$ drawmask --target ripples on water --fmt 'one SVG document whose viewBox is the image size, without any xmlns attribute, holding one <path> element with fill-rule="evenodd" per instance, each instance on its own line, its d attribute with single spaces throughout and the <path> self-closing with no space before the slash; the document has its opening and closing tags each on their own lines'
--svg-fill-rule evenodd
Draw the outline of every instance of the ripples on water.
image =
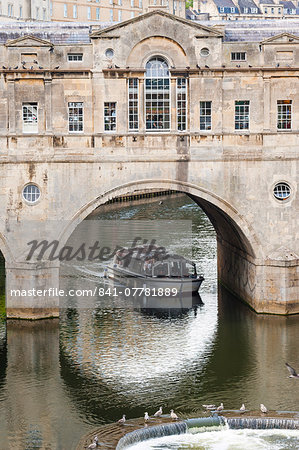
<svg viewBox="0 0 299 450">
<path fill-rule="evenodd" d="M 289 379 L 283 362 L 288 361 L 299 368 L 299 317 L 278 317 L 258 316 L 223 292 L 217 304 L 216 242 L 214 228 L 195 203 L 185 196 L 145 205 L 128 206 L 121 209 L 106 208 L 90 218 L 99 221 L 99 239 L 111 246 L 120 234 L 123 241 L 130 242 L 137 232 L 152 233 L 159 219 L 164 222 L 165 231 L 174 219 L 192 221 L 192 237 L 179 226 L 165 237 L 172 251 L 192 257 L 206 277 L 200 292 L 204 304 L 182 311 L 144 309 L 129 299 L 119 298 L 105 302 L 103 298 L 96 298 L 90 308 L 83 308 L 82 298 L 65 304 L 59 324 L 52 321 L 21 326 L 8 323 L 6 347 L 4 325 L 0 325 L 0 421 L 1 449 L 73 449 L 80 437 L 96 425 L 113 422 L 125 414 L 130 418 L 143 416 L 146 410 L 151 414 L 161 405 L 166 413 L 173 407 L 179 415 L 202 415 L 201 403 L 222 402 L 228 408 L 239 408 L 244 401 L 248 409 L 257 409 L 261 401 L 270 409 L 297 410 L 299 401 L 299 381 Z M 105 264 L 89 263 L 64 268 L 61 272 L 61 287 L 74 286 L 91 287 L 105 282 L 96 275 L 103 272 Z M 251 449 L 246 432 L 231 432 L 231 448 L 219 445 L 220 434 L 206 433 L 200 437 L 201 441 L 172 443 L 170 447 L 162 445 L 154 448 Z M 292 443 L 292 435 L 281 433 L 283 445 Z M 261 442 L 261 436 L 252 432 L 253 442 Z"/>
</svg>

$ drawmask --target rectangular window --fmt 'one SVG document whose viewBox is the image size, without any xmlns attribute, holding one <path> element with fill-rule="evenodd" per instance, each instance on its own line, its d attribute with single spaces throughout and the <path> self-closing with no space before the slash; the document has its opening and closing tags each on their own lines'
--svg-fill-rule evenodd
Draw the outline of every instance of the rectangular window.
<svg viewBox="0 0 299 450">
<path fill-rule="evenodd" d="M 43 21 L 46 21 L 46 10 L 47 9 L 43 8 Z"/>
<path fill-rule="evenodd" d="M 90 21 L 91 17 L 91 8 L 89 5 L 87 8 L 87 19 L 89 19 Z"/>
<path fill-rule="evenodd" d="M 135 16 L 134 11 L 131 11 L 131 18 L 134 18 Z"/>
<path fill-rule="evenodd" d="M 122 0 L 118 0 L 118 5 L 121 6 L 122 6 Z"/>
<path fill-rule="evenodd" d="M 246 52 L 232 52 L 231 55 L 231 61 L 246 61 Z"/>
<path fill-rule="evenodd" d="M 268 12 L 268 9 L 266 7 L 264 10 L 265 14 L 269 13 Z"/>
<path fill-rule="evenodd" d="M 113 9 L 110 9 L 110 21 L 113 22 Z"/>
<path fill-rule="evenodd" d="M 116 102 L 105 102 L 104 105 L 104 130 L 107 131 L 116 131 Z"/>
<path fill-rule="evenodd" d="M 73 5 L 73 18 L 77 18 L 77 5 Z"/>
<path fill-rule="evenodd" d="M 224 7 L 220 7 L 219 9 L 220 13 L 224 13 Z"/>
<path fill-rule="evenodd" d="M 248 8 L 246 7 L 244 7 L 243 11 L 244 13 L 248 13 Z"/>
<path fill-rule="evenodd" d="M 274 8 L 271 8 L 271 13 L 274 14 Z"/>
<path fill-rule="evenodd" d="M 277 129 L 280 130 L 290 130 L 292 126 L 292 101 L 290 100 L 278 100 L 277 103 Z"/>
<path fill-rule="evenodd" d="M 122 11 L 120 10 L 118 10 L 118 21 L 120 22 L 122 19 Z"/>
<path fill-rule="evenodd" d="M 36 7 L 36 18 L 38 21 L 39 17 L 39 7 Z"/>
<path fill-rule="evenodd" d="M 24 103 L 22 107 L 23 128 L 23 132 L 26 133 L 37 133 L 38 131 L 38 104 L 36 103 Z"/>
<path fill-rule="evenodd" d="M 131 3 L 131 8 L 134 8 L 135 4 L 134 6 L 134 0 L 131 0 L 130 5 Z"/>
<path fill-rule="evenodd" d="M 139 0 L 139 8 L 142 8 L 142 0 Z"/>
<path fill-rule="evenodd" d="M 231 13 L 234 13 L 235 12 L 235 8 L 233 6 L 231 9 Z"/>
<path fill-rule="evenodd" d="M 67 18 L 68 17 L 67 4 L 64 4 L 64 17 Z"/>
<path fill-rule="evenodd" d="M 53 14 L 53 4 L 51 0 L 50 2 L 50 15 L 52 18 Z"/>
<path fill-rule="evenodd" d="M 180 132 L 186 130 L 187 126 L 187 82 L 186 78 L 178 78 L 177 81 L 176 85 L 177 91 L 176 90 L 177 96 L 177 128 Z"/>
<path fill-rule="evenodd" d="M 68 105 L 68 114 L 69 132 L 83 132 L 83 102 L 69 102 Z"/>
<path fill-rule="evenodd" d="M 23 16 L 23 10 L 22 6 L 20 6 L 19 11 L 19 17 L 22 18 Z"/>
<path fill-rule="evenodd" d="M 100 20 L 100 9 L 98 6 L 96 9 L 96 20 Z"/>
<path fill-rule="evenodd" d="M 139 128 L 139 117 L 138 92 L 138 79 L 136 78 L 129 78 L 128 83 L 128 112 L 129 130 L 138 130 Z"/>
<path fill-rule="evenodd" d="M 235 101 L 235 130 L 240 130 L 249 129 L 249 101 Z"/>
<path fill-rule="evenodd" d="M 68 61 L 83 61 L 83 54 L 81 53 L 69 53 L 68 56 Z"/>
<path fill-rule="evenodd" d="M 251 13 L 257 13 L 257 8 L 251 8 Z"/>
<path fill-rule="evenodd" d="M 200 101 L 200 130 L 211 130 L 211 112 L 212 102 L 210 101 Z"/>
</svg>

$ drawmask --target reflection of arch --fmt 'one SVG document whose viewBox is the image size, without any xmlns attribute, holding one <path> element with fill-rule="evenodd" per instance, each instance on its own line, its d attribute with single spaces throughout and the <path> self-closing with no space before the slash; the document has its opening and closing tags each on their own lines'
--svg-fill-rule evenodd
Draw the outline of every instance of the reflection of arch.
<svg viewBox="0 0 299 450">
<path fill-rule="evenodd" d="M 76 227 L 81 222 L 99 206 L 116 197 L 123 195 L 128 195 L 142 191 L 162 188 L 164 190 L 173 190 L 185 193 L 192 197 L 196 202 L 206 213 L 215 227 L 218 237 L 243 251 L 246 254 L 254 258 L 263 258 L 260 242 L 251 226 L 241 214 L 230 204 L 222 198 L 206 189 L 190 183 L 180 181 L 166 180 L 149 180 L 151 179 L 132 182 L 114 188 L 85 204 L 73 217 L 71 221 L 66 227 L 60 237 L 62 245 L 67 241 Z"/>
<path fill-rule="evenodd" d="M 127 59 L 127 65 L 131 67 L 144 67 L 146 61 L 151 57 L 155 55 L 160 55 L 166 58 L 170 64 L 170 65 L 178 67 L 184 67 L 188 66 L 188 59 L 185 51 L 182 46 L 172 39 L 168 37 L 164 36 L 152 36 L 144 39 L 137 43 L 132 49 Z"/>
</svg>

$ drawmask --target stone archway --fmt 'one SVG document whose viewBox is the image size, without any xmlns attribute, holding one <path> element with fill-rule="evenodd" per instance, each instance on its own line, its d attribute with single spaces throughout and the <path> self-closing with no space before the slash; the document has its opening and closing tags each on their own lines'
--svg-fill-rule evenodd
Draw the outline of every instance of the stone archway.
<svg viewBox="0 0 299 450">
<path fill-rule="evenodd" d="M 256 266 L 263 257 L 262 248 L 251 226 L 241 214 L 231 205 L 217 195 L 191 183 L 168 180 L 143 180 L 116 187 L 104 193 L 83 206 L 73 217 L 64 230 L 60 238 L 61 243 L 65 244 L 77 226 L 97 208 L 113 198 L 123 195 L 129 195 L 148 190 L 159 189 L 172 190 L 187 194 L 200 206 L 209 218 L 215 228 L 217 236 L 218 258 L 218 272 L 220 282 L 255 309 L 259 310 L 256 301 L 258 293 Z"/>
</svg>

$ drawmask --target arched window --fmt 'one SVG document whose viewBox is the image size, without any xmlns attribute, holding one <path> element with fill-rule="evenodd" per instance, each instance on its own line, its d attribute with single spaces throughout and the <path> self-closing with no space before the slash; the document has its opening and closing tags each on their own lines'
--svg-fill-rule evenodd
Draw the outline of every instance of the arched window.
<svg viewBox="0 0 299 450">
<path fill-rule="evenodd" d="M 147 62 L 146 67 L 145 94 L 145 105 L 146 125 L 146 129 L 154 131 L 157 130 L 170 130 L 170 78 L 168 64 L 162 57 L 157 56 L 152 58 Z"/>
</svg>

